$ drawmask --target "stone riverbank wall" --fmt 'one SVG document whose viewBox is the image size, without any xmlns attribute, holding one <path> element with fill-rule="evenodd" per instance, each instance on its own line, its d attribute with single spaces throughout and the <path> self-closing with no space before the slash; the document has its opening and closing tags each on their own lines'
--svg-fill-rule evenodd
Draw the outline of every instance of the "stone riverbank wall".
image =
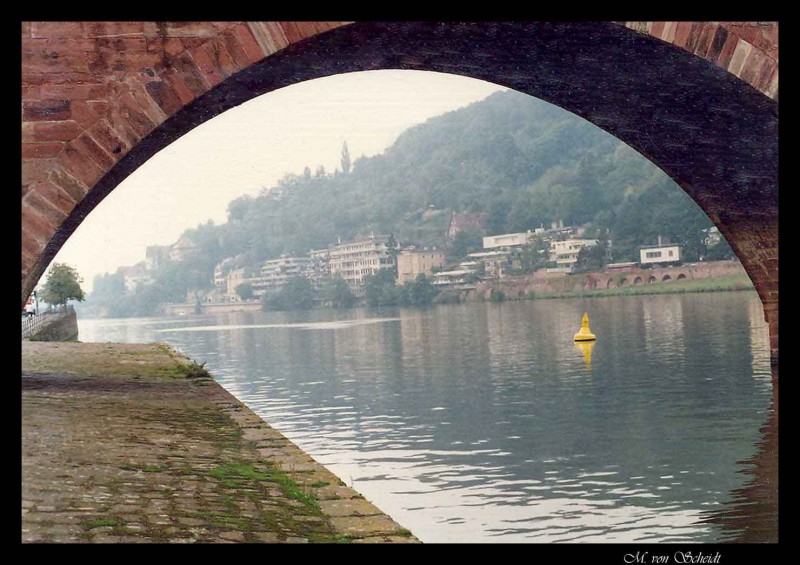
<svg viewBox="0 0 800 565">
<path fill-rule="evenodd" d="M 418 542 L 417 538 L 279 433 L 209 377 L 203 369 L 160 344 L 59 343 L 22 341 L 22 455 L 21 538 L 23 543 L 194 543 L 396 543 Z"/>
<path fill-rule="evenodd" d="M 591 273 L 576 275 L 570 275 L 563 273 L 547 273 L 543 270 L 529 276 L 509 276 L 499 280 L 482 282 L 475 289 L 465 294 L 464 298 L 468 300 L 490 300 L 493 292 L 501 291 L 509 299 L 522 298 L 530 295 L 537 296 L 554 295 L 583 290 L 595 290 L 623 288 L 633 286 L 689 280 L 704 279 L 736 274 L 747 275 L 740 262 L 736 260 L 690 263 L 679 266 L 644 269 L 637 268 L 624 271 Z"/>
</svg>

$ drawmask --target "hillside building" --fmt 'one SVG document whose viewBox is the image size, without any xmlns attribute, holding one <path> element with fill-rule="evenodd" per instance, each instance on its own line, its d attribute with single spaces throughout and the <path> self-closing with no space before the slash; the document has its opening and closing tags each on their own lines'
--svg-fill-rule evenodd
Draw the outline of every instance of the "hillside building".
<svg viewBox="0 0 800 565">
<path fill-rule="evenodd" d="M 445 255 L 443 251 L 425 249 L 421 250 L 409 249 L 400 252 L 397 257 L 397 284 L 403 284 L 409 282 L 413 282 L 419 274 L 423 274 L 429 277 L 433 276 L 433 269 L 443 267 L 445 263 Z"/>
<path fill-rule="evenodd" d="M 379 270 L 394 269 L 396 262 L 394 257 L 390 254 L 387 245 L 390 235 L 373 235 L 369 237 L 329 246 L 328 250 L 330 275 L 334 277 L 340 277 L 345 280 L 355 296 L 363 296 L 365 292 L 363 285 L 365 276 L 376 274 Z"/>
<path fill-rule="evenodd" d="M 557 265 L 555 271 L 571 272 L 576 264 L 581 249 L 596 246 L 600 241 L 596 239 L 568 239 L 564 240 L 551 240 L 549 261 L 554 261 Z M 554 272 L 553 268 L 548 271 Z"/>
</svg>

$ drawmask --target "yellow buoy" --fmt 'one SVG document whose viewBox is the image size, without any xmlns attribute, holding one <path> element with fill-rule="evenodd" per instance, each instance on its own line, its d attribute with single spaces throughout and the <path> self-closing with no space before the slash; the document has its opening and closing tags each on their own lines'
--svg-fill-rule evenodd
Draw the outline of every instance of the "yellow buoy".
<svg viewBox="0 0 800 565">
<path fill-rule="evenodd" d="M 580 330 L 575 334 L 574 339 L 576 341 L 592 341 L 596 340 L 596 336 L 590 331 L 589 326 L 589 321 L 588 314 L 584 313 Z"/>
</svg>

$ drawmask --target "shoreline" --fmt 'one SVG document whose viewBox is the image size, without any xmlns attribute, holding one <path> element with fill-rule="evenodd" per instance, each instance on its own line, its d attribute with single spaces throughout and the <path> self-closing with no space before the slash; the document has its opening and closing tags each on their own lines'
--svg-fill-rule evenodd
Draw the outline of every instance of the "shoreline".
<svg viewBox="0 0 800 565">
<path fill-rule="evenodd" d="M 542 294 L 529 299 L 546 299 L 609 297 L 616 297 L 702 293 L 717 292 L 729 292 L 752 291 L 756 290 L 746 275 L 734 274 L 702 279 L 695 279 L 670 282 L 663 282 L 629 286 L 622 288 L 582 290 L 551 294 Z"/>
<path fill-rule="evenodd" d="M 165 344 L 102 344 L 71 342 L 22 342 L 22 543 L 240 543 L 419 543 L 418 539 L 267 423 L 215 381 L 201 366 L 187 359 Z"/>
<path fill-rule="evenodd" d="M 582 288 L 559 291 L 540 292 L 527 286 L 529 282 L 505 281 L 483 284 L 479 290 L 474 289 L 466 291 L 443 290 L 440 294 L 460 296 L 458 302 L 442 302 L 442 304 L 523 300 L 558 299 L 655 295 L 742 291 L 756 291 L 747 275 L 743 272 L 701 278 L 631 285 L 617 288 Z M 214 303 L 202 305 L 202 314 L 246 312 L 259 312 L 263 311 L 259 302 L 226 304 Z M 195 304 L 178 304 L 169 306 L 168 312 L 159 316 L 174 317 L 180 315 L 195 315 Z M 340 309 L 344 311 L 369 307 L 361 303 L 350 308 Z M 309 310 L 341 310 L 317 306 Z M 123 319 L 147 318 L 148 316 L 131 316 Z M 503 293 L 492 298 L 493 291 Z M 103 317 L 85 319 L 113 319 Z"/>
</svg>

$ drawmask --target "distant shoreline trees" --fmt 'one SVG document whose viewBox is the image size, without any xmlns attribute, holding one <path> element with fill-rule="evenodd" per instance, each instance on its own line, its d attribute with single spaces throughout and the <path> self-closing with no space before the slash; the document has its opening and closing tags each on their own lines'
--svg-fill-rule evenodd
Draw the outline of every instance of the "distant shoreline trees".
<svg viewBox="0 0 800 565">
<path fill-rule="evenodd" d="M 83 301 L 85 298 L 84 292 L 80 286 L 83 280 L 79 275 L 76 269 L 64 263 L 56 263 L 51 266 L 46 282 L 41 291 L 40 295 L 41 299 L 50 304 L 57 306 L 65 306 L 69 300 Z"/>
</svg>

